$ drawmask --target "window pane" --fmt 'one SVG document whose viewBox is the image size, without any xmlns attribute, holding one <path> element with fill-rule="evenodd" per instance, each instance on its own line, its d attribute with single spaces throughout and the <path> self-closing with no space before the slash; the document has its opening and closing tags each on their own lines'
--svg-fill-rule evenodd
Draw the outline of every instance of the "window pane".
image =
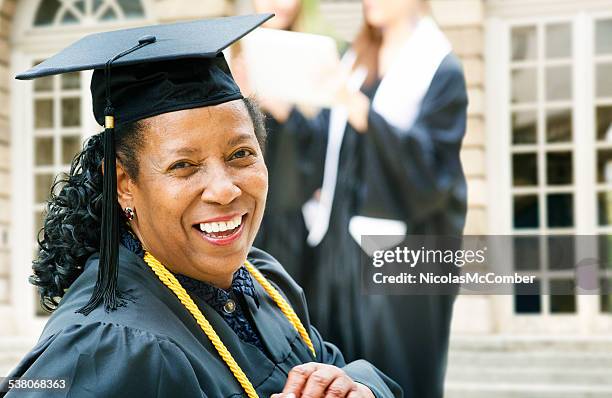
<svg viewBox="0 0 612 398">
<path fill-rule="evenodd" d="M 607 20 L 603 20 L 597 21 L 596 26 L 596 46 L 595 44 L 597 54 L 612 54 L 612 18 Z"/>
<path fill-rule="evenodd" d="M 129 18 L 138 17 L 144 16 L 144 11 L 141 4 L 140 0 L 118 0 L 119 4 L 123 10 L 125 16 Z"/>
<path fill-rule="evenodd" d="M 78 9 L 82 14 L 85 14 L 85 1 L 87 0 L 77 0 L 79 1 L 75 1 L 73 4 L 77 10 Z"/>
<path fill-rule="evenodd" d="M 576 289 L 576 284 L 574 279 L 567 279 L 550 279 L 550 293 L 553 297 L 555 295 L 563 297 L 564 296 L 568 297 L 573 297 L 575 293 Z"/>
<path fill-rule="evenodd" d="M 548 262 L 547 268 L 550 270 L 570 270 L 574 268 L 576 261 L 575 247 L 576 245 L 575 237 L 570 235 L 560 235 L 558 236 L 550 236 L 546 238 L 548 243 L 547 252 Z"/>
<path fill-rule="evenodd" d="M 536 279 L 533 284 L 529 287 L 530 293 L 532 293 L 534 289 L 538 294 L 525 294 L 522 290 L 526 288 L 525 285 L 517 284 L 515 287 L 516 294 L 514 297 L 514 301 L 515 313 L 524 314 L 536 313 L 536 314 L 541 312 L 541 308 L 540 281 Z"/>
<path fill-rule="evenodd" d="M 550 280 L 550 290 L 551 294 L 550 299 L 550 309 L 551 313 L 575 313 L 576 309 L 575 288 L 573 280 Z"/>
<path fill-rule="evenodd" d="M 514 154 L 512 158 L 513 170 L 513 186 L 534 186 L 538 184 L 537 171 L 537 155 L 533 152 L 528 154 Z"/>
<path fill-rule="evenodd" d="M 533 236 L 527 237 L 522 237 L 518 236 L 513 238 L 514 267 L 516 271 L 532 271 L 540 269 L 540 248 L 539 239 Z"/>
<path fill-rule="evenodd" d="M 516 103 L 535 102 L 537 98 L 537 71 L 533 68 L 529 68 L 527 69 L 517 69 L 512 71 L 512 102 Z"/>
<path fill-rule="evenodd" d="M 612 97 L 612 64 L 601 64 L 596 66 L 596 93 L 598 97 Z"/>
<path fill-rule="evenodd" d="M 539 208 L 537 195 L 526 195 L 524 196 L 515 196 L 514 199 L 513 209 L 514 227 L 518 229 L 521 228 L 537 228 L 539 225 Z"/>
<path fill-rule="evenodd" d="M 601 192 L 597 194 L 597 198 L 598 212 L 599 225 L 604 226 L 608 225 L 612 225 L 612 192 Z"/>
<path fill-rule="evenodd" d="M 62 101 L 62 126 L 67 127 L 72 127 L 80 125 L 80 117 L 81 113 L 80 106 L 80 98 L 63 98 Z"/>
<path fill-rule="evenodd" d="M 46 216 L 46 212 L 44 211 L 38 211 L 34 212 L 34 234 L 38 234 L 41 230 L 43 226 L 44 218 Z"/>
<path fill-rule="evenodd" d="M 47 92 L 52 90 L 53 88 L 53 76 L 45 76 L 47 77 L 42 77 L 34 80 L 34 91 L 39 92 Z"/>
<path fill-rule="evenodd" d="M 565 100 L 569 100 L 572 96 L 572 85 L 571 66 L 561 66 L 559 67 L 550 67 L 546 68 L 546 101 Z"/>
<path fill-rule="evenodd" d="M 597 135 L 597 139 L 601 141 L 612 141 L 612 106 L 603 106 L 601 107 L 597 107 L 596 112 L 596 121 Z"/>
<path fill-rule="evenodd" d="M 550 298 L 550 310 L 552 314 L 572 314 L 576 313 L 576 299 L 575 295 L 551 295 Z"/>
<path fill-rule="evenodd" d="M 572 139 L 572 110 L 568 108 L 569 109 L 555 109 L 547 110 L 546 115 L 546 140 L 548 143 L 565 142 L 570 142 Z"/>
<path fill-rule="evenodd" d="M 44 99 L 42 100 L 35 100 L 35 128 L 53 128 L 53 100 L 49 99 Z"/>
<path fill-rule="evenodd" d="M 62 83 L 62 89 L 79 89 L 80 87 L 80 72 L 70 72 L 72 73 L 67 73 L 60 76 Z"/>
<path fill-rule="evenodd" d="M 53 165 L 53 137 L 36 137 L 35 140 L 35 166 L 44 166 Z"/>
<path fill-rule="evenodd" d="M 77 18 L 73 13 L 69 11 L 65 11 L 65 12 L 61 19 L 61 23 L 66 24 L 74 24 L 78 23 L 78 19 Z"/>
<path fill-rule="evenodd" d="M 612 270 L 612 235 L 598 235 L 598 256 L 600 263 L 600 269 L 605 270 L 607 269 Z"/>
<path fill-rule="evenodd" d="M 62 164 L 71 164 L 72 160 L 77 153 L 81 150 L 81 141 L 79 136 L 67 136 L 62 138 Z"/>
<path fill-rule="evenodd" d="M 35 203 L 44 203 L 49 197 L 51 190 L 51 184 L 52 186 L 54 176 L 51 174 L 37 174 L 35 177 Z"/>
<path fill-rule="evenodd" d="M 572 174 L 573 176 L 573 165 L 572 152 L 549 152 L 546 154 L 547 168 L 547 184 L 552 185 L 571 185 L 573 181 Z"/>
<path fill-rule="evenodd" d="M 535 111 L 529 111 L 525 112 L 515 112 L 512 116 L 512 144 L 531 144 L 536 143 L 537 121 L 537 116 Z"/>
<path fill-rule="evenodd" d="M 537 50 L 537 39 L 535 27 L 519 27 L 517 28 L 513 28 L 511 33 L 512 39 L 512 61 L 518 61 L 531 60 L 536 58 Z"/>
<path fill-rule="evenodd" d="M 566 58 L 571 57 L 572 49 L 572 40 L 571 27 L 569 23 L 562 23 L 560 24 L 554 24 L 546 26 L 546 50 L 547 58 Z"/>
<path fill-rule="evenodd" d="M 43 0 L 40 5 L 36 13 L 34 25 L 37 26 L 49 25 L 53 23 L 54 16 L 59 9 L 61 5 L 59 0 Z"/>
<path fill-rule="evenodd" d="M 612 314 L 612 279 L 601 278 L 600 283 L 600 294 L 601 312 L 608 313 Z"/>
<path fill-rule="evenodd" d="M 109 21 L 117 19 L 117 16 L 115 12 L 112 8 L 109 7 L 103 14 L 100 19 L 100 20 L 105 21 Z"/>
<path fill-rule="evenodd" d="M 572 227 L 574 223 L 573 220 L 573 195 L 569 193 L 563 193 L 559 194 L 551 194 L 547 195 L 548 225 L 550 228 Z"/>
<path fill-rule="evenodd" d="M 612 183 L 612 149 L 602 149 L 597 151 L 597 182 L 602 183 Z"/>
</svg>

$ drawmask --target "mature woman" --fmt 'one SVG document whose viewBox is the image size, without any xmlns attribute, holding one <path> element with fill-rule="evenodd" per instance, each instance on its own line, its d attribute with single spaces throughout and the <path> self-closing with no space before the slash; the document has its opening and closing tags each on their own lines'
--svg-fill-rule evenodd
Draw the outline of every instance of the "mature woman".
<svg viewBox="0 0 612 398">
<path fill-rule="evenodd" d="M 76 158 L 59 194 L 51 198 L 32 280 L 39 288 L 43 302 L 53 313 L 36 345 L 9 376 L 23 378 L 14 382 L 8 396 L 23 396 L 24 380 L 40 379 L 62 381 L 43 388 L 45 396 L 95 397 L 230 397 L 240 396 L 383 397 L 401 395 L 392 381 L 363 360 L 346 364 L 338 349 L 325 342 L 310 324 L 302 291 L 270 255 L 251 247 L 263 215 L 267 188 L 267 174 L 260 150 L 265 134 L 260 113 L 251 101 L 243 98 L 220 51 L 270 17 L 252 16 L 154 26 L 89 36 L 17 78 L 25 79 L 89 68 L 95 69 L 91 84 L 94 115 L 105 131 L 91 138 Z"/>
<path fill-rule="evenodd" d="M 312 268 L 314 282 L 306 292 L 312 317 L 325 334 L 350 358 L 366 357 L 400 383 L 408 397 L 441 397 L 453 301 L 453 294 L 398 296 L 362 296 L 360 275 L 361 235 L 399 235 L 434 235 L 456 236 L 462 234 L 466 208 L 466 186 L 459 155 L 466 124 L 467 95 L 460 62 L 452 53 L 450 44 L 428 14 L 426 0 L 363 0 L 365 23 L 344 60 L 352 66 L 341 85 L 335 77 L 332 82 L 338 86 L 337 106 L 323 111 L 314 119 L 307 118 L 294 107 L 268 102 L 268 111 L 283 125 L 285 134 L 296 133 L 300 140 L 301 153 L 312 166 L 323 165 L 314 179 L 303 179 L 311 192 L 321 187 L 320 200 L 310 204 L 312 220 L 307 242 L 315 247 L 315 261 Z"/>
</svg>

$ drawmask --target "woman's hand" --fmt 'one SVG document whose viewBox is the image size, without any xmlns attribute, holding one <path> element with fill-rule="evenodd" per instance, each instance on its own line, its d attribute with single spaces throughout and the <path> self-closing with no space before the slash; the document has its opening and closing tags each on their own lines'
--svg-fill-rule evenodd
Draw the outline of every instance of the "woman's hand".
<svg viewBox="0 0 612 398">
<path fill-rule="evenodd" d="M 335 366 L 313 362 L 311 362 L 294 367 L 289 374 L 284 388 L 282 393 L 272 395 L 271 398 L 375 398 L 373 394 L 366 386 L 355 382 L 341 369 Z"/>
<path fill-rule="evenodd" d="M 346 105 L 345 105 L 348 111 L 348 121 L 355 130 L 360 133 L 366 133 L 368 128 L 368 114 L 370 106 L 370 101 L 368 97 L 359 91 L 352 94 L 347 100 Z"/>
<path fill-rule="evenodd" d="M 368 114 L 370 106 L 370 99 L 357 88 L 351 87 L 350 76 L 347 71 L 341 71 L 336 75 L 337 83 L 336 88 L 335 86 L 334 104 L 345 107 L 348 112 L 348 121 L 355 130 L 360 133 L 366 133 L 368 126 Z"/>
</svg>

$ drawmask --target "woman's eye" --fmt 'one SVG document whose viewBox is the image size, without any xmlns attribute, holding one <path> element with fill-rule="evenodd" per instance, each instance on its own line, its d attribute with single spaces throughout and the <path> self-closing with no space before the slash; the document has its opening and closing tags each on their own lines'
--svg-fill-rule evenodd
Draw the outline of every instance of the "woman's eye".
<svg viewBox="0 0 612 398">
<path fill-rule="evenodd" d="M 236 159 L 244 158 L 248 156 L 253 154 L 253 152 L 247 149 L 241 149 L 237 151 L 232 155 L 232 158 L 238 158 Z"/>
<path fill-rule="evenodd" d="M 184 169 L 185 168 L 193 166 L 191 165 L 193 164 L 183 161 L 175 163 L 169 168 L 172 170 Z"/>
</svg>

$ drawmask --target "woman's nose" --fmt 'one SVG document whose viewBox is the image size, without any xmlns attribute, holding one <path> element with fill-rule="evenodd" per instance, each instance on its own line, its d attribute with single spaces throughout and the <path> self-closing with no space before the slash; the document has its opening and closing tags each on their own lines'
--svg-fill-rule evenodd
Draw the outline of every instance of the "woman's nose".
<svg viewBox="0 0 612 398">
<path fill-rule="evenodd" d="M 208 177 L 204 183 L 203 191 L 201 197 L 202 200 L 208 203 L 223 205 L 228 205 L 233 201 L 241 194 L 241 190 L 235 183 L 232 177 L 225 169 L 225 167 L 217 167 L 209 170 Z"/>
</svg>

